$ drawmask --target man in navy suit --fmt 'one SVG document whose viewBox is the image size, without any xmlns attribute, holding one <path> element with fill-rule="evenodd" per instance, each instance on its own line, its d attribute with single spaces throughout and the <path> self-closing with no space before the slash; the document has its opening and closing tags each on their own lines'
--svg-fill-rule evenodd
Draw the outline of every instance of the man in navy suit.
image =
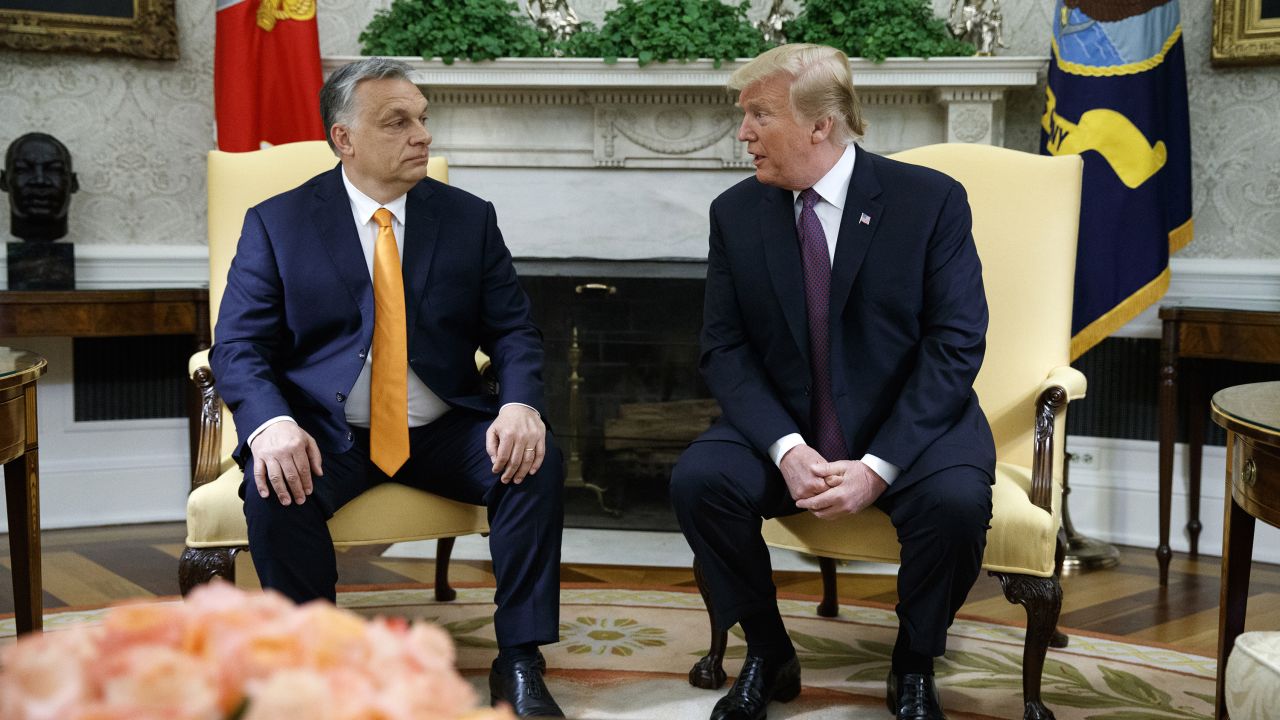
<svg viewBox="0 0 1280 720">
<path fill-rule="evenodd" d="M 562 456 L 543 421 L 542 345 L 489 202 L 425 177 L 428 157 L 427 101 L 410 79 L 407 64 L 369 57 L 334 72 L 321 90 L 321 112 L 337 167 L 249 210 L 229 274 L 210 358 L 219 392 L 232 410 L 241 441 L 235 455 L 246 471 L 244 499 L 251 551 L 262 584 L 298 601 L 335 597 L 336 561 L 326 521 L 344 504 L 378 483 L 393 481 L 487 508 L 496 588 L 495 630 L 500 649 L 489 676 L 493 702 L 508 701 L 520 716 L 563 716 L 543 681 L 539 645 L 557 641 L 563 477 Z M 473 358 L 477 346 L 490 355 L 499 383 L 499 398 L 486 395 Z M 401 389 L 389 406 L 400 422 L 378 424 L 391 378 Z M 398 361 L 399 372 L 378 369 Z"/>
<path fill-rule="evenodd" d="M 767 549 L 760 535 L 761 519 L 802 512 L 835 519 L 876 505 L 890 516 L 902 547 L 897 610 L 900 622 L 888 683 L 888 705 L 898 718 L 943 718 L 933 681 L 933 658 L 943 654 L 948 627 L 979 573 L 990 513 L 995 445 L 972 386 L 984 354 L 987 309 L 965 192 L 957 182 L 937 172 L 879 157 L 852 144 L 864 130 L 846 56 L 838 50 L 815 45 L 785 45 L 767 52 L 736 72 L 730 82 L 744 115 L 738 135 L 753 157 L 756 173 L 712 202 L 701 371 L 723 411 L 722 418 L 689 446 L 672 472 L 672 502 L 710 591 L 710 601 L 721 629 L 741 623 L 748 653 L 734 686 L 715 706 L 712 719 L 761 719 L 770 700 L 788 701 L 800 691 L 799 664 L 778 610 Z"/>
</svg>

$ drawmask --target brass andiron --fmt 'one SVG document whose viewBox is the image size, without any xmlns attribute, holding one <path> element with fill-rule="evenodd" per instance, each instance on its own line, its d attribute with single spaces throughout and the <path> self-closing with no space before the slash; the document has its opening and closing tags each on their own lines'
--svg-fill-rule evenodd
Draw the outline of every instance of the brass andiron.
<svg viewBox="0 0 1280 720">
<path fill-rule="evenodd" d="M 565 488 L 584 488 L 595 492 L 600 509 L 612 517 L 620 517 L 621 513 L 618 509 L 607 507 L 603 496 L 607 489 L 599 485 L 584 480 L 581 453 L 582 433 L 582 405 L 580 395 L 580 387 L 583 379 L 579 373 L 581 353 L 576 323 L 572 328 L 571 343 L 568 353 L 570 373 L 569 382 L 569 425 L 567 464 L 565 482 Z"/>
<path fill-rule="evenodd" d="M 1066 451 L 1063 468 L 1063 489 L 1062 506 L 1063 528 L 1067 541 L 1062 571 L 1064 575 L 1075 574 L 1114 567 L 1119 564 L 1119 550 L 1111 544 L 1082 535 L 1073 526 L 1069 512 L 1068 501 L 1070 490 L 1068 482 L 1068 468 L 1074 455 Z"/>
</svg>

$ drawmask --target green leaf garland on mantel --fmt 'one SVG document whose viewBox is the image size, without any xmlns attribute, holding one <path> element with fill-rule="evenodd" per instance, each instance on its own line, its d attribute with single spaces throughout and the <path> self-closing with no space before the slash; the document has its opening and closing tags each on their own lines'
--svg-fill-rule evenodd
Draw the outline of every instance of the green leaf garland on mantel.
<svg viewBox="0 0 1280 720">
<path fill-rule="evenodd" d="M 771 46 L 747 18 L 748 0 L 735 4 L 713 0 L 622 0 L 606 14 L 601 28 L 588 23 L 566 41 L 559 43 L 540 33 L 512 0 L 395 0 L 388 9 L 378 11 L 359 38 L 365 55 L 440 57 L 447 65 L 458 59 L 481 61 L 504 57 L 541 57 L 559 54 L 569 57 L 598 57 L 611 64 L 622 58 L 637 58 L 641 66 L 657 62 L 712 59 L 718 68 L 722 62 L 755 56 Z M 974 46 L 951 38 L 943 20 L 934 16 L 928 0 L 805 0 L 800 15 L 783 26 L 790 42 L 808 42 L 836 46 L 851 56 L 880 61 L 888 57 L 968 56 L 974 54 Z"/>
</svg>

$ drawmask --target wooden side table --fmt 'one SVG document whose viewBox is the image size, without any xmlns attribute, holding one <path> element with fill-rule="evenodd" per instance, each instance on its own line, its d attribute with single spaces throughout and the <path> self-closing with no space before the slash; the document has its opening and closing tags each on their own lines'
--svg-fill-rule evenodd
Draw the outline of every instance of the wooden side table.
<svg viewBox="0 0 1280 720">
<path fill-rule="evenodd" d="M 17 634 L 42 630 L 42 592 L 38 465 L 38 431 L 36 401 L 36 379 L 45 373 L 46 363 L 44 357 L 22 350 L 0 346 L 0 460 L 4 465 L 5 485 Z"/>
<path fill-rule="evenodd" d="M 183 335 L 191 337 L 191 352 L 210 347 L 208 291 L 202 288 L 180 288 L 176 289 L 37 291 L 0 291 L 0 338 L 40 336 L 107 337 L 162 335 Z M 200 427 L 200 396 L 192 385 L 188 395 L 191 470 L 194 474 Z"/>
<path fill-rule="evenodd" d="M 1163 322 L 1159 394 L 1159 543 L 1156 551 L 1160 586 L 1167 585 L 1169 564 L 1172 554 L 1169 543 L 1174 448 L 1180 410 L 1188 419 L 1189 464 L 1188 521 L 1189 547 L 1192 557 L 1198 554 L 1202 450 L 1204 434 L 1203 409 L 1208 399 L 1200 361 L 1206 359 L 1269 363 L 1280 363 L 1280 301 L 1239 302 L 1230 306 L 1215 306 L 1211 303 L 1190 300 L 1180 304 L 1161 306 L 1159 316 Z"/>
<path fill-rule="evenodd" d="M 1227 430 L 1226 506 L 1224 514 L 1217 678 L 1217 718 L 1226 718 L 1225 683 L 1226 663 L 1236 639 L 1243 630 L 1248 598 L 1255 518 L 1280 528 L 1280 381 L 1234 386 L 1214 394 L 1211 404 L 1212 419 Z"/>
</svg>

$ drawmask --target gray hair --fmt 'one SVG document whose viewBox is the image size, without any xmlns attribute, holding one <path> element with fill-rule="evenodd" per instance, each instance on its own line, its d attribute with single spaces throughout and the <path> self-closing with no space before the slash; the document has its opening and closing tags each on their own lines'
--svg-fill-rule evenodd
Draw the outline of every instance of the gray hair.
<svg viewBox="0 0 1280 720">
<path fill-rule="evenodd" d="M 766 51 L 735 72 L 728 81 L 730 89 L 740 91 L 749 85 L 782 72 L 792 79 L 789 98 L 793 114 L 801 121 L 816 121 L 831 116 L 834 121 L 834 135 L 841 144 L 848 145 L 865 133 L 866 123 L 862 117 L 859 100 L 853 86 L 849 61 L 845 53 L 835 48 L 812 44 L 785 44 Z"/>
<path fill-rule="evenodd" d="M 411 67 L 402 61 L 380 57 L 368 57 L 356 61 L 342 67 L 331 74 L 320 90 L 320 109 L 326 140 L 332 149 L 336 151 L 330 132 L 334 124 L 350 125 L 354 122 L 355 108 L 355 90 L 359 83 L 366 80 L 387 79 L 401 79 L 411 82 Z"/>
</svg>

